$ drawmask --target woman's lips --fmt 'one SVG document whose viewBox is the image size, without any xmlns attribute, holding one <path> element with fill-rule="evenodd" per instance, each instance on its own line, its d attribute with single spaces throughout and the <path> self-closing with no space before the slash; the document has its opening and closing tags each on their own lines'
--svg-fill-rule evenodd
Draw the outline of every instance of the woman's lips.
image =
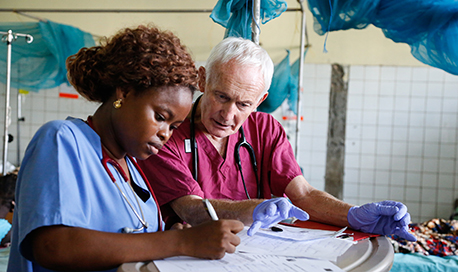
<svg viewBox="0 0 458 272">
<path fill-rule="evenodd" d="M 159 151 L 162 147 L 162 145 L 153 143 L 151 144 L 149 144 L 151 153 L 155 154 L 156 155 L 157 155 Z"/>
</svg>

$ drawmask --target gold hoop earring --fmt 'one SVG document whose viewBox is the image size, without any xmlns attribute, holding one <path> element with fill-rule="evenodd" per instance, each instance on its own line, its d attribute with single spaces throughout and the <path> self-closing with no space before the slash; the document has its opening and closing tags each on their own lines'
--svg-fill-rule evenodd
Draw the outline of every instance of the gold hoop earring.
<svg viewBox="0 0 458 272">
<path fill-rule="evenodd" d="M 117 109 L 121 108 L 122 104 L 121 105 L 122 99 L 119 99 L 113 102 L 113 106 L 116 110 Z"/>
</svg>

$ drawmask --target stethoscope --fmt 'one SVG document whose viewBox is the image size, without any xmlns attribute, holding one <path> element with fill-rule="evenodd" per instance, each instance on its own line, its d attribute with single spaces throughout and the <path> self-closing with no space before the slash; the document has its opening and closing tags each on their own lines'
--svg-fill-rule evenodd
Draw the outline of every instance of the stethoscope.
<svg viewBox="0 0 458 272">
<path fill-rule="evenodd" d="M 247 190 L 246 184 L 244 179 L 241 162 L 240 155 L 240 149 L 243 145 L 249 152 L 252 166 L 255 174 L 257 187 L 257 198 L 261 198 L 261 187 L 258 176 L 257 171 L 257 164 L 254 150 L 251 144 L 247 142 L 244 133 L 242 125 L 239 130 L 240 134 L 240 139 L 236 145 L 234 150 L 235 160 L 237 164 L 242 180 L 245 192 L 248 199 L 251 199 Z M 195 124 L 194 120 L 197 106 L 202 96 L 201 94 L 196 100 L 193 106 L 191 114 L 190 123 L 190 133 L 191 147 L 193 166 L 193 177 L 197 182 L 198 174 L 198 153 L 196 140 L 195 135 Z"/>
<path fill-rule="evenodd" d="M 129 233 L 138 232 L 148 228 L 149 224 L 145 219 L 141 206 L 139 202 L 137 194 L 129 182 L 129 186 L 135 198 L 140 211 L 141 217 L 138 213 L 118 184 L 112 173 L 108 167 L 109 162 L 118 172 L 121 175 L 125 182 L 129 180 L 126 174 L 120 165 L 114 159 L 110 157 L 102 143 L 102 158 L 101 162 L 104 168 L 107 172 L 109 176 L 112 181 L 116 186 L 126 202 L 140 222 L 141 226 L 140 228 L 135 228 L 125 227 L 120 230 L 124 233 Z M 162 218 L 158 202 L 152 188 L 148 182 L 146 177 L 141 169 L 135 160 L 129 155 L 127 155 L 128 158 L 132 163 L 140 174 L 142 178 L 147 186 L 156 204 L 158 212 L 158 216 L 159 226 L 158 231 L 162 230 Z M 91 116 L 89 116 L 87 120 L 88 125 L 95 131 L 93 125 Z"/>
</svg>

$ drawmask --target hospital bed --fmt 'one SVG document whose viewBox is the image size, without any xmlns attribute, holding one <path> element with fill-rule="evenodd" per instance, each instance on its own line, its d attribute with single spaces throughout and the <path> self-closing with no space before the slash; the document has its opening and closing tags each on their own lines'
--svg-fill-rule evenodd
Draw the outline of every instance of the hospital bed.
<svg viewBox="0 0 458 272">
<path fill-rule="evenodd" d="M 391 272 L 408 272 L 412 271 L 433 272 L 447 272 L 458 271 L 458 220 L 448 220 L 435 218 L 421 223 L 414 223 L 410 225 L 412 229 L 417 237 L 417 242 L 406 242 L 393 235 L 390 240 L 394 247 L 396 253 L 394 259 L 393 266 Z"/>
</svg>

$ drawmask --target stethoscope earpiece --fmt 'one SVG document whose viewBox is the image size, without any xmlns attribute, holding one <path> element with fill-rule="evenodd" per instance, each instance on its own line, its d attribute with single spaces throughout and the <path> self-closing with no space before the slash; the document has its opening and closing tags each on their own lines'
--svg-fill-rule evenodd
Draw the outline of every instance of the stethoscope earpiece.
<svg viewBox="0 0 458 272">
<path fill-rule="evenodd" d="M 142 231 L 143 229 L 148 228 L 148 222 L 144 222 L 144 225 L 142 222 L 142 226 L 140 228 L 136 229 L 131 228 L 129 227 L 125 227 L 121 229 L 121 232 L 124 233 L 130 233 Z"/>
<path fill-rule="evenodd" d="M 127 227 L 123 227 L 125 228 L 122 228 L 121 232 L 124 233 L 133 233 L 134 231 L 134 229 Z"/>
</svg>

